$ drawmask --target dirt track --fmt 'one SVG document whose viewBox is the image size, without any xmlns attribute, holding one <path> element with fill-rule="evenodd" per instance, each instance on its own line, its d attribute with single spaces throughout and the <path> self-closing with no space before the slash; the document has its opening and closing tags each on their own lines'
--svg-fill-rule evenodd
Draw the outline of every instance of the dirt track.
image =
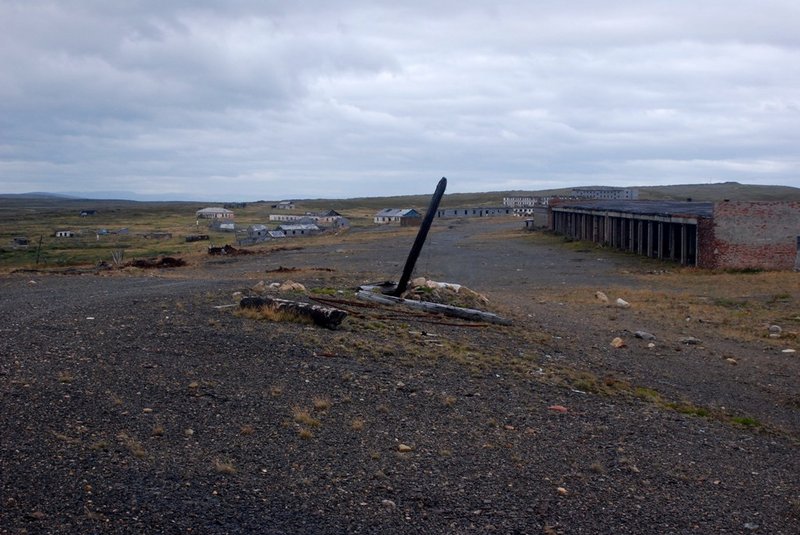
<svg viewBox="0 0 800 535">
<path fill-rule="evenodd" d="M 278 267 L 333 268 L 334 272 L 305 270 L 290 276 L 310 288 L 342 288 L 399 276 L 411 239 L 407 234 L 356 232 L 337 243 L 235 258 L 209 258 L 184 269 L 92 275 L 11 275 L 0 279 L 0 397 L 1 401 L 0 532 L 407 533 L 797 533 L 800 522 L 800 419 L 797 402 L 798 358 L 761 343 L 736 344 L 695 323 L 656 322 L 636 310 L 580 305 L 560 297 L 569 291 L 649 287 L 659 283 L 652 264 L 625 255 L 539 243 L 511 230 L 517 222 L 455 223 L 435 229 L 417 270 L 433 279 L 457 282 L 488 295 L 495 311 L 513 318 L 516 326 L 475 328 L 433 324 L 385 313 L 349 320 L 333 333 L 302 324 L 257 322 L 213 306 L 234 302 L 231 295 L 258 282 L 285 279 L 265 272 Z M 712 416 L 698 417 L 631 394 L 636 386 L 659 392 L 665 400 L 708 409 Z M 597 377 L 601 386 L 631 385 L 622 392 L 592 392 L 575 385 Z M 735 425 L 716 414 L 745 415 L 763 424 L 754 429 Z M 657 335 L 654 349 L 631 334 L 644 329 Z M 628 346 L 615 351 L 608 343 L 615 335 L 625 338 Z M 702 345 L 685 345 L 678 340 L 690 334 L 702 339 Z M 796 304 L 800 291 L 789 289 Z"/>
</svg>

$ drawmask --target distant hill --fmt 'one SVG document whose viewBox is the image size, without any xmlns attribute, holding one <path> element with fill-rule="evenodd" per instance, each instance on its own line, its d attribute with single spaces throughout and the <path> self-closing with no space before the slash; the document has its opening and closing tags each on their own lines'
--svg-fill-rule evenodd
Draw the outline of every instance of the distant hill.
<svg viewBox="0 0 800 535">
<path fill-rule="evenodd" d="M 0 193 L 0 199 L 4 198 L 15 199 L 72 199 L 77 198 L 70 195 L 54 193 L 42 192 L 26 192 L 28 193 L 10 194 L 4 194 Z"/>
<path fill-rule="evenodd" d="M 708 202 L 728 200 L 768 201 L 785 200 L 800 201 L 800 188 L 785 186 L 755 185 L 742 184 L 735 182 L 657 186 L 644 186 L 636 187 L 639 191 L 639 198 L 645 200 L 677 200 L 684 201 L 689 198 L 695 201 L 703 201 Z M 297 200 L 298 209 L 311 210 L 330 208 L 340 211 L 356 208 L 365 208 L 377 210 L 390 207 L 397 208 L 413 207 L 419 209 L 427 208 L 431 195 L 412 195 L 408 196 L 378 197 L 327 200 L 321 199 Z M 555 189 L 526 191 L 519 190 L 471 193 L 445 194 L 441 204 L 444 207 L 490 206 L 500 206 L 504 197 L 529 196 L 571 195 L 572 187 Z"/>
<path fill-rule="evenodd" d="M 751 185 L 734 182 L 726 182 L 710 184 L 695 184 L 660 186 L 646 186 L 638 188 L 640 199 L 665 200 L 686 200 L 690 198 L 694 201 L 722 201 L 727 199 L 734 201 L 800 201 L 800 188 L 785 186 Z"/>
<path fill-rule="evenodd" d="M 639 198 L 645 200 L 715 201 L 732 200 L 768 201 L 786 200 L 800 201 L 800 188 L 785 186 L 753 185 L 734 182 L 722 183 L 671 185 L 665 186 L 638 186 Z M 345 199 L 312 199 L 296 200 L 298 211 L 309 211 L 327 209 L 333 209 L 341 212 L 355 209 L 363 211 L 375 211 L 385 208 L 407 208 L 426 209 L 433 192 L 433 186 L 430 194 L 384 197 L 365 197 Z M 529 196 L 571 195 L 572 187 L 543 190 L 516 190 L 485 192 L 444 194 L 441 207 L 501 206 L 504 197 Z M 120 204 L 152 201 L 121 200 L 117 197 L 105 199 L 79 197 L 72 195 L 41 192 L 31 192 L 19 194 L 0 194 L 0 199 L 17 202 L 27 200 L 47 203 L 59 201 L 80 202 L 88 208 L 95 208 L 98 204 L 107 208 L 108 203 Z M 191 203 L 199 205 L 212 205 L 221 203 L 204 203 L 188 200 L 159 201 L 161 205 Z M 272 205 L 272 201 L 249 201 L 250 204 Z"/>
</svg>

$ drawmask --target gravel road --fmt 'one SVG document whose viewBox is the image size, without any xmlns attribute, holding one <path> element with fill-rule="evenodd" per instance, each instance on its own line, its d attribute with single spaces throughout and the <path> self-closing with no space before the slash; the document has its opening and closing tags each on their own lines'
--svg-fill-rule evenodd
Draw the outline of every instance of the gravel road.
<svg viewBox="0 0 800 535">
<path fill-rule="evenodd" d="M 797 404 L 776 402 L 797 394 L 798 360 L 720 339 L 705 339 L 703 348 L 659 341 L 658 359 L 633 337 L 624 351 L 609 350 L 608 337 L 637 327 L 635 311 L 621 311 L 613 317 L 557 303 L 558 288 L 641 285 L 639 260 L 625 255 L 539 244 L 511 231 L 520 221 L 491 223 L 457 222 L 436 228 L 418 266 L 430 278 L 460 283 L 488 295 L 496 310 L 514 319 L 515 326 L 477 328 L 379 316 L 346 321 L 338 332 L 301 324 L 257 321 L 234 315 L 231 294 L 279 277 L 266 271 L 282 267 L 335 269 L 299 271 L 293 278 L 309 287 L 340 287 L 398 277 L 411 240 L 405 233 L 357 231 L 337 242 L 250 256 L 202 259 L 185 268 L 75 275 L 24 273 L 0 277 L 0 533 L 703 533 L 800 533 L 800 423 Z M 566 370 L 615 377 L 703 407 L 734 407 L 768 425 L 754 429 L 684 413 L 636 396 L 589 392 L 555 379 Z M 721 354 L 737 356 L 741 366 L 723 366 Z M 681 333 L 661 331 L 670 341 Z"/>
</svg>

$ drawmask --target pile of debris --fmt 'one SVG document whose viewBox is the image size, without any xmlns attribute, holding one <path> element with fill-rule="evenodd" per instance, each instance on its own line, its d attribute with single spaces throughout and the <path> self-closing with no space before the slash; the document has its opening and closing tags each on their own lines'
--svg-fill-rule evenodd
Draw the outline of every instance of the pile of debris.
<svg viewBox="0 0 800 535">
<path fill-rule="evenodd" d="M 459 284 L 433 281 L 423 277 L 419 277 L 412 280 L 409 289 L 404 292 L 402 297 L 406 299 L 470 308 L 482 308 L 488 305 L 489 301 L 487 297 L 464 286 Z"/>
<path fill-rule="evenodd" d="M 167 256 L 167 257 L 158 258 L 140 259 L 134 260 L 125 265 L 127 266 L 144 269 L 169 268 L 181 267 L 186 265 L 186 261 L 180 258 L 171 257 Z"/>
<path fill-rule="evenodd" d="M 228 244 L 218 247 L 212 246 L 208 247 L 208 255 L 228 255 L 232 256 L 239 255 L 246 255 L 253 254 L 253 252 L 248 250 L 242 249 L 238 249 Z"/>
</svg>

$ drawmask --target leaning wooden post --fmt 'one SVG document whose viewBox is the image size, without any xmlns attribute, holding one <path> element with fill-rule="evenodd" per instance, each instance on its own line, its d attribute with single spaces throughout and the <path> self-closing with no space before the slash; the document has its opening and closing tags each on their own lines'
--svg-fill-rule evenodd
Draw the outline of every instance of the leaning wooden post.
<svg viewBox="0 0 800 535">
<path fill-rule="evenodd" d="M 401 296 L 406 289 L 417 260 L 425 241 L 432 222 L 444 193 L 447 183 L 447 179 L 443 176 L 438 184 L 414 242 L 411 250 L 406 262 L 401 278 L 396 288 L 386 293 L 397 297 Z"/>
</svg>

